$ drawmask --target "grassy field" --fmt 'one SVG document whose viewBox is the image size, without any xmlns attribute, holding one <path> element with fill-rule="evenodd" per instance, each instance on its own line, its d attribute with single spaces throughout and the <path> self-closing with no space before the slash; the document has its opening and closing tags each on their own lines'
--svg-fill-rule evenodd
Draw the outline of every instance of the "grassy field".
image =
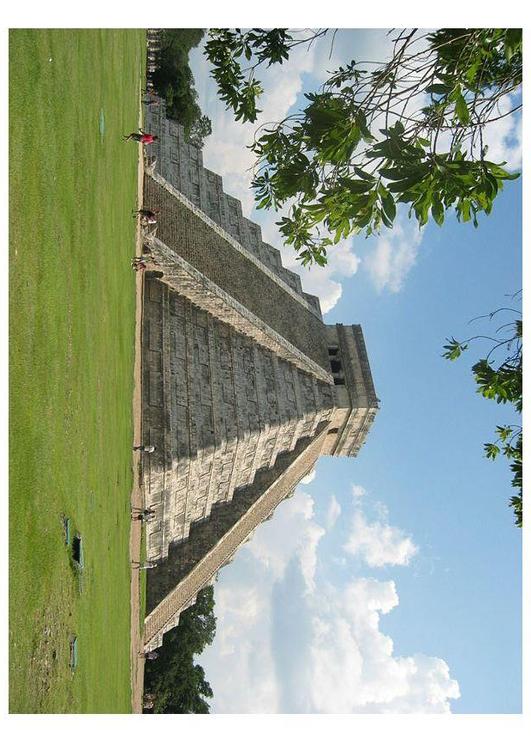
<svg viewBox="0 0 531 750">
<path fill-rule="evenodd" d="M 136 204 L 138 146 L 120 140 L 138 124 L 138 92 L 143 69 L 144 32 L 133 30 L 17 30 L 10 33 L 10 543 L 10 712 L 130 712 L 130 575 L 128 553 L 130 518 L 133 366 L 134 350 L 134 278 L 128 262 L 135 249 L 134 225 L 129 213 Z M 80 577 L 73 570 L 63 534 L 62 515 L 68 516 L 83 538 L 85 567 Z M 69 636 L 78 636 L 79 662 L 74 674 L 69 667 Z"/>
</svg>

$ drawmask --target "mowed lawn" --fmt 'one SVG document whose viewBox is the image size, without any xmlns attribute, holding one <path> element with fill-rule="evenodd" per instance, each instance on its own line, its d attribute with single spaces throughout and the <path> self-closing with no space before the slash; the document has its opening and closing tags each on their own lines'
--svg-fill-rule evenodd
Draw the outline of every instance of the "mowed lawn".
<svg viewBox="0 0 531 750">
<path fill-rule="evenodd" d="M 138 125 L 139 87 L 144 71 L 145 33 L 139 30 L 16 30 L 10 32 L 10 261 L 10 514 L 9 521 L 10 603 L 10 712 L 130 712 L 130 581 L 129 554 L 134 336 L 134 276 L 129 261 L 135 250 L 135 224 L 129 213 L 136 206 L 138 145 L 120 139 Z M 63 515 L 71 519 L 73 531 L 82 534 L 85 568 L 80 576 L 72 566 L 63 533 Z M 78 666 L 74 673 L 69 669 L 69 637 L 78 637 Z"/>
</svg>

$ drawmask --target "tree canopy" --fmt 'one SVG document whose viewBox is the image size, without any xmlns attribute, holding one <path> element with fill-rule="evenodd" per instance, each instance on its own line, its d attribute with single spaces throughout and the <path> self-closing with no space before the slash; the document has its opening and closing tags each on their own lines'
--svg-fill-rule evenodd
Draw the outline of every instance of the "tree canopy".
<svg viewBox="0 0 531 750">
<path fill-rule="evenodd" d="M 426 34 L 415 29 L 395 32 L 392 58 L 387 62 L 350 62 L 334 71 L 318 91 L 305 94 L 308 106 L 277 123 L 259 128 L 251 148 L 256 156 L 253 184 L 257 208 L 289 209 L 277 224 L 286 244 L 293 246 L 303 264 L 326 264 L 328 247 L 357 232 L 376 233 L 382 226 L 393 227 L 398 204 L 405 204 L 421 226 L 431 217 L 441 225 L 448 210 L 453 209 L 460 221 L 477 223 L 479 213 L 489 213 L 504 182 L 519 176 L 488 160 L 488 144 L 484 138 L 487 125 L 509 114 L 509 96 L 518 91 L 522 80 L 522 35 L 520 29 L 442 29 Z M 256 76 L 260 65 L 283 64 L 294 46 L 311 43 L 327 30 L 297 35 L 285 29 L 261 30 L 211 29 L 205 49 L 221 99 L 234 111 L 236 119 L 254 122 L 258 114 L 257 102 L 264 89 Z"/>
<path fill-rule="evenodd" d="M 216 619 L 214 613 L 214 604 L 213 587 L 209 586 L 199 592 L 196 602 L 193 606 L 181 613 L 178 626 L 164 635 L 163 646 L 158 650 L 159 659 L 146 662 L 145 683 L 145 691 L 155 695 L 153 711 L 157 713 L 209 713 L 209 705 L 207 699 L 213 696 L 212 689 L 206 680 L 203 668 L 195 662 L 195 656 L 201 653 L 213 641 L 216 628 Z"/>
<path fill-rule="evenodd" d="M 198 97 L 192 72 L 189 63 L 189 56 L 190 50 L 197 46 L 203 38 L 205 32 L 201 29 L 163 29 L 161 36 L 161 48 L 159 56 L 159 65 L 153 76 L 153 82 L 158 92 L 165 98 L 167 115 L 184 126 L 186 140 L 201 149 L 205 139 L 211 132 L 211 121 L 201 110 L 197 101 Z"/>
</svg>

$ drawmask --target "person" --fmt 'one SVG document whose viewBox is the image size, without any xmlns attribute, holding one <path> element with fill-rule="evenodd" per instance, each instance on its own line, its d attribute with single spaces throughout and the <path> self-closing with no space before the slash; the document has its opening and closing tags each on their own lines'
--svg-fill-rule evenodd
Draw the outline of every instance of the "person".
<svg viewBox="0 0 531 750">
<path fill-rule="evenodd" d="M 159 658 L 159 654 L 155 651 L 151 651 L 149 652 L 145 652 L 140 654 L 140 657 L 141 656 L 147 660 L 155 660 Z"/>
<path fill-rule="evenodd" d="M 157 224 L 157 214 L 160 213 L 160 209 L 154 209 L 152 210 L 143 208 L 132 212 L 133 217 L 139 216 L 141 221 L 147 224 Z"/>
<path fill-rule="evenodd" d="M 149 133 L 145 133 L 141 131 L 137 133 L 133 132 L 126 136 L 124 135 L 123 137 L 125 141 L 133 140 L 141 143 L 145 145 L 151 144 L 158 140 L 158 136 Z"/>
<path fill-rule="evenodd" d="M 141 256 L 134 256 L 131 260 L 131 266 L 134 268 L 140 265 L 143 268 L 145 268 L 147 263 L 151 263 L 155 264 L 155 259 L 151 253 L 144 250 Z"/>
<path fill-rule="evenodd" d="M 152 453 L 156 450 L 156 446 L 150 445 L 139 445 L 137 446 L 133 446 L 133 450 L 140 450 L 146 453 Z"/>
<path fill-rule="evenodd" d="M 135 520 L 146 521 L 155 516 L 155 511 L 151 509 L 144 509 L 139 513 L 135 517 L 133 514 L 133 520 Z"/>
</svg>

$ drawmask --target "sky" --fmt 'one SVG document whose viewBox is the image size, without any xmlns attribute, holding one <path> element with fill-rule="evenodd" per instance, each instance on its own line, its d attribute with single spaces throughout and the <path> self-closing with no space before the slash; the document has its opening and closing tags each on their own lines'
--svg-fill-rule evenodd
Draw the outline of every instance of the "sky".
<svg viewBox="0 0 531 750">
<path fill-rule="evenodd" d="M 430 224 L 422 233 L 402 216 L 394 229 L 373 240 L 357 237 L 331 252 L 329 267 L 302 272 L 304 289 L 320 295 L 326 322 L 362 323 L 381 409 L 366 444 L 356 459 L 321 458 L 313 481 L 299 488 L 220 574 L 215 590 L 218 631 L 214 644 L 200 659 L 214 690 L 213 710 L 223 712 L 339 712 L 449 711 L 468 713 L 509 713 L 521 711 L 520 534 L 505 503 L 510 493 L 510 473 L 504 462 L 486 462 L 481 449 L 497 424 L 514 421 L 512 411 L 478 398 L 469 368 L 483 352 L 450 364 L 440 356 L 446 337 L 464 338 L 491 330 L 485 322 L 469 320 L 507 303 L 507 296 L 520 289 L 521 203 L 519 183 L 509 183 L 491 215 L 482 220 L 478 229 L 449 220 L 441 229 Z M 218 101 L 199 49 L 192 60 L 202 109 L 212 117 L 214 129 L 204 151 L 205 165 L 223 175 L 225 188 L 242 200 L 245 212 L 261 224 L 265 237 L 282 250 L 271 213 L 254 211 L 247 170 L 253 159 L 246 148 L 257 125 L 237 125 Z M 271 69 L 265 77 L 264 116 L 272 121 L 300 105 L 302 91 L 313 90 L 338 60 L 382 58 L 388 45 L 381 30 L 338 33 L 330 62 L 328 42 L 296 57 L 279 75 Z M 491 158 L 519 167 L 520 141 L 517 119 L 509 118 L 489 138 Z M 284 248 L 285 265 L 298 269 L 291 250 Z"/>
<path fill-rule="evenodd" d="M 483 457 L 483 444 L 493 438 L 495 425 L 516 422 L 513 411 L 478 397 L 470 368 L 486 352 L 481 341 L 454 364 L 440 357 L 447 338 L 493 333 L 489 320 L 469 321 L 502 306 L 515 306 L 509 296 L 521 289 L 521 182 L 508 182 L 490 217 L 482 217 L 478 229 L 449 217 L 441 229 L 431 222 L 422 232 L 404 215 L 399 215 L 394 228 L 368 240 L 359 235 L 330 250 L 327 268 L 303 270 L 279 238 L 273 213 L 255 211 L 249 186 L 252 155 L 247 148 L 257 125 L 235 123 L 218 99 L 200 48 L 190 56 L 202 110 L 212 118 L 213 132 L 205 144 L 204 165 L 223 176 L 225 190 L 241 199 L 245 214 L 261 224 L 264 238 L 282 250 L 284 264 L 300 273 L 305 291 L 319 295 L 326 323 L 362 324 L 380 408 L 366 443 L 356 459 L 323 457 L 306 479 L 220 573 L 215 588 L 217 632 L 214 642 L 199 658 L 214 692 L 213 713 L 520 713 L 521 705 L 521 534 L 507 505 L 512 474 L 503 458 L 491 463 Z M 304 91 L 314 91 L 332 69 L 352 59 L 385 59 L 390 43 L 383 30 L 339 30 L 331 53 L 329 39 L 317 42 L 310 51 L 297 51 L 284 66 L 264 72 L 263 121 L 276 121 L 302 105 Z M 489 158 L 517 169 L 521 162 L 520 118 L 512 116 L 500 121 L 488 134 Z"/>
</svg>

